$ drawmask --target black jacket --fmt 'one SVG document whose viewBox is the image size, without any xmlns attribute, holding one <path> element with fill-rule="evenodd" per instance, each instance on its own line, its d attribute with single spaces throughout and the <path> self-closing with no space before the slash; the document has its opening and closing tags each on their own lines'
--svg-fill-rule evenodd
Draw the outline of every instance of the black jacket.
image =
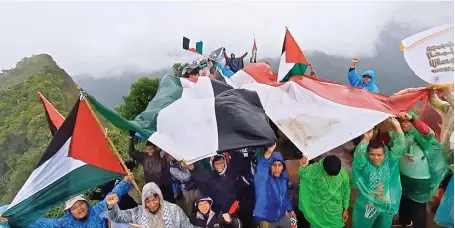
<svg viewBox="0 0 455 228">
<path fill-rule="evenodd" d="M 128 152 L 131 158 L 137 163 L 142 165 L 144 170 L 144 175 L 145 183 L 153 182 L 157 184 L 161 188 L 162 186 L 166 186 L 171 185 L 171 176 L 169 170 L 168 164 L 165 159 L 161 157 L 159 151 L 155 151 L 151 157 L 146 153 L 135 150 L 134 145 L 134 138 L 130 138 L 129 146 L 128 148 Z"/>
<path fill-rule="evenodd" d="M 231 223 L 227 223 L 222 216 L 222 214 L 218 213 L 219 214 L 212 212 L 214 211 L 210 211 L 209 216 L 204 216 L 199 212 L 195 213 L 190 217 L 190 221 L 193 226 L 200 228 L 240 228 L 240 222 L 238 218 L 232 217 L 230 218 L 232 219 Z"/>
<path fill-rule="evenodd" d="M 197 170 L 192 174 L 196 187 L 201 191 L 203 195 L 206 195 L 212 198 L 214 202 L 212 209 L 217 213 L 221 212 L 223 213 L 227 213 L 234 202 L 239 199 L 237 192 L 239 187 L 243 185 L 242 182 L 243 182 L 239 177 L 238 173 L 234 166 L 230 166 L 228 165 L 225 173 L 221 175 L 215 171 Z"/>
</svg>

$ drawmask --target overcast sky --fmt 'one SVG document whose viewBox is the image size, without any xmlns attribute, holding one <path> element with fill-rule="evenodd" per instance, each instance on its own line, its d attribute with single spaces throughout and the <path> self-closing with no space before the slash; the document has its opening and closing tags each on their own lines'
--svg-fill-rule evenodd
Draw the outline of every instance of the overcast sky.
<svg viewBox="0 0 455 228">
<path fill-rule="evenodd" d="M 383 2 L 336 1 L 332 2 L 245 2 L 235 2 L 137 2 L 133 3 L 119 2 L 106 2 L 14 3 L 0 2 L 0 69 L 12 68 L 21 58 L 35 54 L 49 53 L 59 65 L 72 75 L 86 73 L 96 76 L 107 76 L 119 71 L 131 69 L 150 71 L 168 67 L 179 61 L 189 61 L 188 53 L 182 50 L 182 36 L 186 36 L 193 41 L 203 40 L 205 53 L 224 45 L 228 52 L 235 52 L 238 56 L 246 51 L 251 52 L 254 31 L 258 47 L 258 57 L 276 57 L 280 55 L 286 25 L 303 50 L 319 50 L 331 54 L 348 56 L 369 55 L 374 54 L 374 43 L 381 29 L 391 20 L 407 23 L 418 28 L 453 23 L 454 17 L 454 1 L 444 2 Z M 398 44 L 388 44 L 392 48 L 398 48 Z"/>
</svg>

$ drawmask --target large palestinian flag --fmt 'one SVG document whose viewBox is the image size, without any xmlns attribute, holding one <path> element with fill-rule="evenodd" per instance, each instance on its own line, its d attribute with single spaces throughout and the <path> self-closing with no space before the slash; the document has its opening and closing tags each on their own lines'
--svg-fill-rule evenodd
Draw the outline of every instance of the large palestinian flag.
<svg viewBox="0 0 455 228">
<path fill-rule="evenodd" d="M 65 119 L 54 107 L 39 91 L 38 95 L 45 109 L 46 119 L 47 121 L 52 135 L 54 135 L 61 126 L 63 123 Z"/>
<path fill-rule="evenodd" d="M 399 95 L 387 96 L 370 92 L 364 89 L 343 85 L 320 79 L 304 76 L 292 76 L 288 82 L 277 83 L 267 64 L 250 64 L 238 72 L 230 78 L 235 87 L 255 91 L 259 96 L 262 105 L 267 115 L 290 140 L 310 159 L 314 158 L 359 136 L 387 118 L 396 114 L 400 111 L 406 111 L 410 109 L 418 102 L 428 95 L 426 88 L 405 92 Z"/>
<path fill-rule="evenodd" d="M 111 152 L 106 140 L 103 132 L 97 123 L 88 106 L 85 100 L 78 100 L 71 112 L 55 135 L 32 173 L 2 216 L 8 218 L 9 223 L 14 227 L 23 227 L 42 215 L 49 210 L 73 196 L 91 188 L 115 179 L 126 174 L 119 162 Z"/>
<path fill-rule="evenodd" d="M 108 120 L 121 129 L 136 131 L 177 159 L 190 163 L 212 156 L 219 152 L 227 151 L 241 148 L 261 146 L 272 144 L 276 141 L 275 135 L 269 124 L 258 95 L 252 91 L 233 88 L 225 83 L 206 77 L 188 79 L 167 75 L 161 79 L 158 91 L 144 112 L 137 116 L 134 121 L 129 122 L 104 107 L 92 98 L 90 98 L 94 108 Z"/>
<path fill-rule="evenodd" d="M 277 80 L 279 82 L 288 81 L 291 76 L 298 75 L 304 75 L 308 69 L 309 62 L 305 56 L 295 40 L 292 36 L 288 29 L 286 27 L 286 31 L 282 49 L 282 54 L 281 56 L 279 68 Z"/>
</svg>

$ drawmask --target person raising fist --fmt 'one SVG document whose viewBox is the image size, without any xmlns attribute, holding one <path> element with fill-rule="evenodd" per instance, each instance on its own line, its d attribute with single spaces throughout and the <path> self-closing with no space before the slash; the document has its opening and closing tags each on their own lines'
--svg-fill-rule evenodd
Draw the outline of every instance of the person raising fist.
<svg viewBox="0 0 455 228">
<path fill-rule="evenodd" d="M 351 65 L 348 72 L 348 79 L 350 83 L 351 86 L 360 87 L 372 92 L 378 93 L 380 92 L 378 88 L 375 83 L 375 73 L 373 70 L 369 70 L 362 73 L 361 77 L 357 74 L 356 67 L 357 63 L 359 62 L 359 58 L 355 58 L 353 59 L 352 60 Z"/>
</svg>

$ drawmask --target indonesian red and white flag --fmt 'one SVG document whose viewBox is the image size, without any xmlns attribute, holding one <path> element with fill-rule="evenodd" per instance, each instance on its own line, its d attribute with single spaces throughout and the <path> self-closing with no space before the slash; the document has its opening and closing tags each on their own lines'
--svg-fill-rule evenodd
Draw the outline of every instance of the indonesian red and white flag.
<svg viewBox="0 0 455 228">
<path fill-rule="evenodd" d="M 256 91 L 259 96 L 262 105 L 267 115 L 290 140 L 310 159 L 314 158 L 365 133 L 379 123 L 396 114 L 400 111 L 406 111 L 410 109 L 419 101 L 427 96 L 427 90 L 423 88 L 398 95 L 388 96 L 370 92 L 360 88 L 344 85 L 320 79 L 304 76 L 292 76 L 288 82 L 276 83 L 276 76 L 271 73 L 269 64 L 258 63 L 248 65 L 230 78 L 232 83 L 238 88 Z"/>
</svg>

